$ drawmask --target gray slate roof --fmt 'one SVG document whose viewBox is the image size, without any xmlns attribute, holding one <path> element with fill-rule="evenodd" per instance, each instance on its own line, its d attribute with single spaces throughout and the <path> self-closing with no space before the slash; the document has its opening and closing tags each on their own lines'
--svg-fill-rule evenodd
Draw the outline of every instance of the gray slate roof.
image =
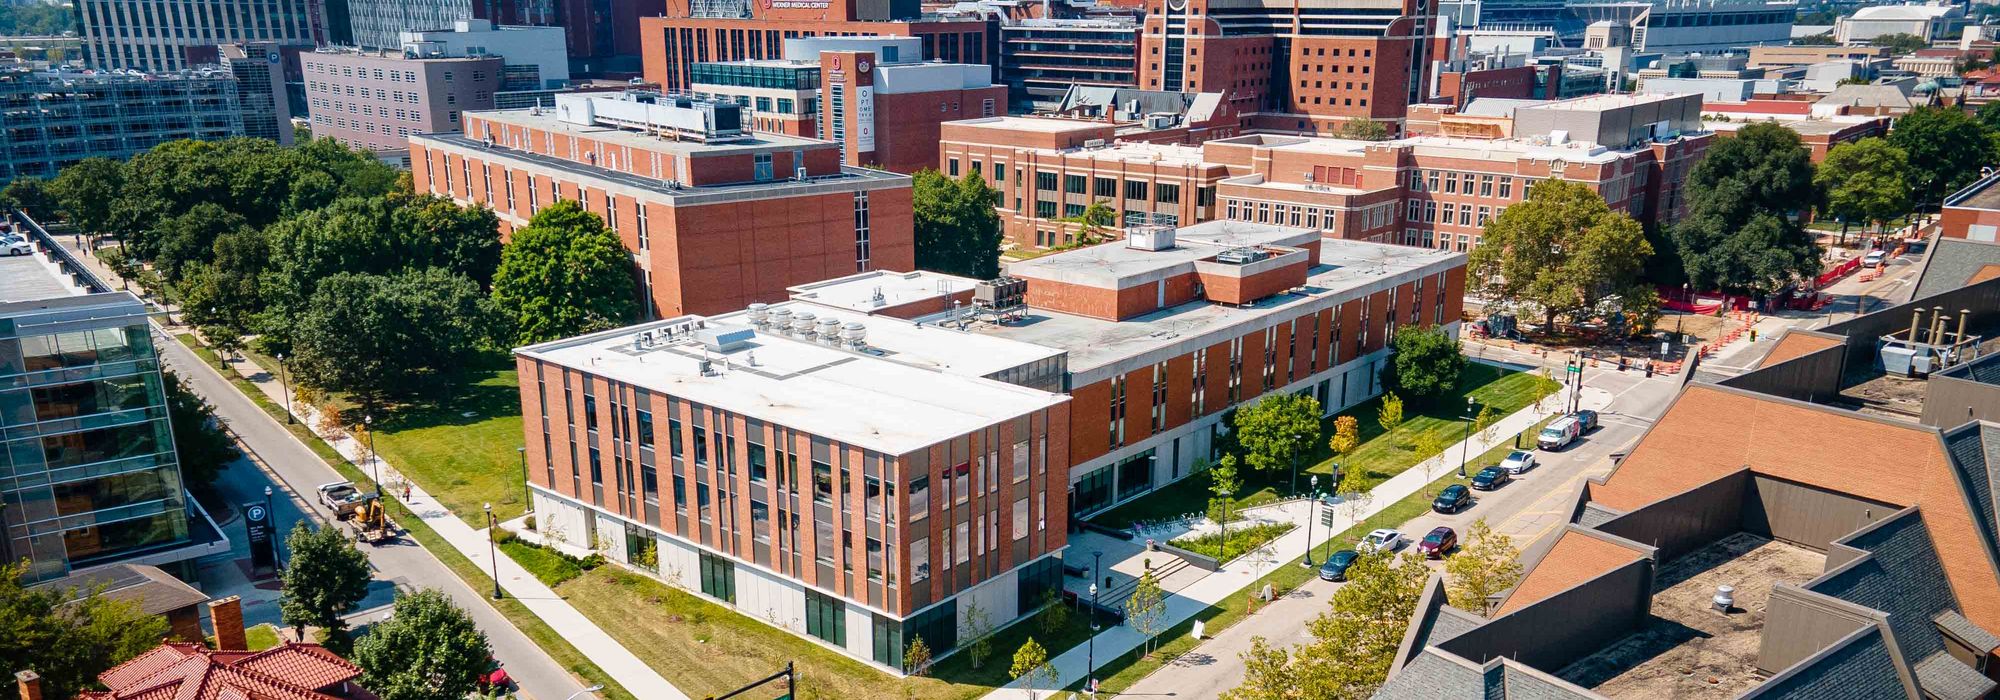
<svg viewBox="0 0 2000 700">
<path fill-rule="evenodd" d="M 1851 639 L 1807 667 L 1797 669 L 1762 685 L 1741 696 L 1745 700 L 1874 700 L 1907 697 L 1888 646 L 1877 626 L 1864 627 L 1862 636 Z"/>
<path fill-rule="evenodd" d="M 2000 245 L 1960 239 L 1937 236 L 1928 245 L 1919 279 L 1912 299 L 1919 299 L 1961 287 L 1979 270 L 1986 265 L 2000 265 Z"/>
<path fill-rule="evenodd" d="M 1603 696 L 1554 678 L 1510 659 L 1497 658 L 1481 666 L 1436 648 L 1431 648 L 1416 657 L 1373 695 L 1374 700 L 1433 700 L 1483 698 L 1487 700 L 1601 700 Z"/>
<path fill-rule="evenodd" d="M 1976 700 L 1984 697 L 1996 687 L 1996 683 L 1951 656 L 1946 652 L 1940 651 L 1919 663 L 1913 668 L 1919 684 L 1926 694 L 1939 700 Z"/>
<path fill-rule="evenodd" d="M 2000 648 L 2000 638 L 1972 622 L 1957 611 L 1947 611 L 1938 615 L 1933 621 L 1942 629 L 1958 637 L 1974 647 L 1989 650 Z"/>
<path fill-rule="evenodd" d="M 1880 522 L 1874 527 L 1849 538 L 1842 543 L 1870 553 L 1844 570 L 1806 584 L 1807 589 L 1890 614 L 1889 625 L 1906 664 L 1913 665 L 1944 648 L 1944 642 L 1932 619 L 1941 613 L 1958 607 L 1919 511 L 1911 511 Z"/>
</svg>

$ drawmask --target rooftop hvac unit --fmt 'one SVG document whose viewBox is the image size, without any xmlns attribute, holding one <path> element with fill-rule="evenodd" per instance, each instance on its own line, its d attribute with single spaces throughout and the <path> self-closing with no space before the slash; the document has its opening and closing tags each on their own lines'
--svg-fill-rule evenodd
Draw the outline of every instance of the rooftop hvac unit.
<svg viewBox="0 0 2000 700">
<path fill-rule="evenodd" d="M 754 336 L 754 331 L 746 328 L 734 328 L 723 326 L 713 326 L 696 331 L 696 337 L 705 349 L 711 352 L 728 353 L 745 347 Z"/>
<path fill-rule="evenodd" d="M 1260 261 L 1268 257 L 1268 253 L 1258 248 L 1243 247 L 1226 250 L 1216 255 L 1216 261 L 1223 264 L 1244 265 Z"/>
<path fill-rule="evenodd" d="M 1173 249 L 1176 243 L 1176 231 L 1174 227 L 1151 224 L 1129 227 L 1126 240 L 1128 248 L 1149 251 L 1161 251 Z"/>
<path fill-rule="evenodd" d="M 973 291 L 973 300 L 978 305 L 994 309 L 1007 309 L 1024 305 L 1027 284 L 1024 279 L 1008 276 L 1004 276 L 991 280 L 985 280 L 978 282 Z"/>
</svg>

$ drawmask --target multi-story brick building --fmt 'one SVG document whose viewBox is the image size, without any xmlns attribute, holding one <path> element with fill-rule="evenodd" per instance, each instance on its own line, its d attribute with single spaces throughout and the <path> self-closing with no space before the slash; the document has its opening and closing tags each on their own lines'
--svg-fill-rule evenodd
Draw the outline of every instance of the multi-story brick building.
<svg viewBox="0 0 2000 700">
<path fill-rule="evenodd" d="M 1612 207 L 1645 221 L 1666 224 L 1677 219 L 1685 202 L 1679 188 L 1711 137 L 1701 129 L 1699 96 L 1650 96 L 1601 96 L 1515 108 L 1504 138 L 1423 136 L 1379 142 L 1259 134 L 1207 141 L 1198 147 L 1110 143 L 1100 127 L 1062 120 L 1012 117 L 946 124 L 940 150 L 949 172 L 954 160 L 985 174 L 1002 193 L 1000 208 L 1007 238 L 1017 246 L 1044 248 L 1074 243 L 1083 226 L 1069 220 L 1094 201 L 1116 210 L 1119 224 L 1138 222 L 1228 220 L 1323 228 L 1332 237 L 1465 250 L 1476 243 L 1485 223 L 1511 203 L 1525 199 L 1532 183 L 1552 176 L 1583 183 L 1603 195 Z"/>
<path fill-rule="evenodd" d="M 1214 221 L 1180 230 L 1155 226 L 1129 240 L 1011 264 L 1004 279 L 989 283 L 931 273 L 871 272 L 795 287 L 790 301 L 718 316 L 679 318 L 517 350 L 537 522 L 572 544 L 612 541 L 611 557 L 643 569 L 651 547 L 660 577 L 881 666 L 899 668 L 903 649 L 919 634 L 937 655 L 955 648 L 972 602 L 999 625 L 1031 612 L 1060 584 L 1068 523 L 1194 474 L 1210 460 L 1224 413 L 1280 392 L 1315 396 L 1328 414 L 1380 393 L 1389 336 L 1406 326 L 1457 327 L 1465 279 L 1463 254 L 1324 238 L 1311 228 Z"/>
<path fill-rule="evenodd" d="M 919 38 L 922 60 L 991 65 L 995 58 L 987 23 L 984 19 L 923 16 L 914 1 L 864 2 L 853 0 L 791 0 L 787 2 L 753 2 L 749 0 L 669 0 L 665 15 L 639 19 L 645 80 L 669 91 L 685 91 L 692 83 L 692 69 L 696 63 L 781 59 L 784 55 L 782 40 L 790 38 L 832 36 L 898 36 Z"/>
<path fill-rule="evenodd" d="M 990 66 L 916 61 L 921 41 L 906 37 L 820 37 L 785 39 L 784 59 L 695 64 L 691 91 L 697 96 L 734 100 L 747 111 L 747 125 L 754 130 L 837 141 L 841 146 L 842 163 L 878 167 L 905 174 L 936 167 L 940 123 L 1006 112 L 1007 87 L 993 84 Z"/>
<path fill-rule="evenodd" d="M 1444 40 L 1435 38 L 1436 6 L 1423 0 L 1307 0 L 1300 2 L 1257 0 L 1247 3 L 1172 2 L 1149 0 L 1143 25 L 1138 66 L 1140 88 L 1224 93 L 1237 103 L 1239 113 L 1254 114 L 1253 127 L 1330 134 L 1351 118 L 1385 121 L 1394 134 L 1408 104 L 1420 101 L 1430 80 L 1431 61 L 1443 58 Z"/>
<path fill-rule="evenodd" d="M 1138 88 L 1137 62 L 1139 26 L 1132 16 L 1073 18 L 1037 18 L 1003 22 L 998 25 L 1000 49 L 999 64 L 1001 76 L 1010 88 L 1012 102 L 1020 108 L 1051 107 L 1074 86 Z"/>
<path fill-rule="evenodd" d="M 504 232 L 526 224 L 537 210 L 559 199 L 576 201 L 604 218 L 632 252 L 649 313 L 664 317 L 738 309 L 751 302 L 780 300 L 789 285 L 880 268 L 910 269 L 914 259 L 909 176 L 841 165 L 837 143 L 743 131 L 739 106 L 665 97 L 649 92 L 557 95 L 555 110 L 507 110 L 467 114 L 464 133 L 411 135 L 412 174 L 420 190 L 495 209 Z"/>
</svg>

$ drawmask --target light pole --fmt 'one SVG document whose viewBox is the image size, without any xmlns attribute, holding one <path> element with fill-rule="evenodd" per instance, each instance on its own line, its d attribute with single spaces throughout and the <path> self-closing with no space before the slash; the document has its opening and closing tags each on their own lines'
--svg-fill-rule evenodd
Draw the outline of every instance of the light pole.
<svg viewBox="0 0 2000 700">
<path fill-rule="evenodd" d="M 284 409 L 288 425 L 296 423 L 292 408 L 284 353 L 279 353 L 275 356 L 279 363 L 282 393 L 285 403 Z"/>
<path fill-rule="evenodd" d="M 1464 433 L 1464 440 L 1461 445 L 1461 462 L 1457 472 L 1458 478 L 1463 479 L 1467 477 L 1466 464 L 1468 458 L 1470 434 L 1475 417 L 1473 410 L 1476 403 L 1475 399 L 1468 397 L 1467 402 L 1466 417 L 1467 421 Z"/>
<path fill-rule="evenodd" d="M 1299 444 L 1303 439 L 1303 435 L 1294 433 L 1292 445 L 1289 451 L 1292 472 L 1288 487 L 1296 494 L 1297 462 L 1297 453 L 1299 450 Z"/>
<path fill-rule="evenodd" d="M 604 685 L 600 684 L 595 684 L 591 686 L 578 691 L 564 699 L 567 700 L 573 700 L 579 696 L 586 694 L 593 694 L 604 689 Z"/>
<path fill-rule="evenodd" d="M 528 482 L 528 475 L 527 466 L 525 460 L 525 446 L 521 446 L 516 448 L 519 456 L 524 483 L 524 506 L 527 510 L 532 511 L 532 504 L 531 493 Z"/>
<path fill-rule="evenodd" d="M 491 560 L 493 582 L 494 584 L 493 597 L 496 601 L 503 597 L 497 571 L 497 552 L 496 535 L 497 527 L 492 510 L 492 506 L 489 502 L 484 504 L 484 509 L 489 525 L 488 537 L 489 541 L 489 556 Z"/>
<path fill-rule="evenodd" d="M 282 531 L 277 527 L 275 510 L 272 505 L 273 497 L 273 488 L 267 484 L 264 488 L 264 494 L 266 502 L 266 509 L 273 531 Z M 282 548 L 279 543 L 274 541 L 272 547 L 275 567 L 282 572 Z"/>
<path fill-rule="evenodd" d="M 1309 476 L 1309 491 L 1307 495 L 1308 507 L 1308 520 L 1307 544 L 1305 553 L 1304 564 L 1308 569 L 1315 565 L 1312 559 L 1313 548 L 1312 535 L 1312 529 L 1313 521 L 1317 519 L 1320 506 L 1317 495 L 1317 474 Z"/>
<path fill-rule="evenodd" d="M 372 415 L 364 415 L 364 430 L 367 440 L 367 451 L 373 472 L 378 498 L 383 494 L 383 487 L 380 475 L 380 461 L 374 450 L 373 444 Z"/>
<path fill-rule="evenodd" d="M 1094 677 L 1095 668 L 1094 661 L 1094 639 L 1099 629 L 1099 619 L 1098 598 L 1100 589 L 1096 580 L 1101 571 L 1101 563 L 1102 551 L 1092 551 L 1093 559 L 1092 577 L 1088 592 L 1091 597 L 1090 617 L 1091 621 L 1091 635 L 1088 642 L 1087 651 L 1087 669 L 1084 689 L 1094 697 L 1096 688 Z"/>
</svg>

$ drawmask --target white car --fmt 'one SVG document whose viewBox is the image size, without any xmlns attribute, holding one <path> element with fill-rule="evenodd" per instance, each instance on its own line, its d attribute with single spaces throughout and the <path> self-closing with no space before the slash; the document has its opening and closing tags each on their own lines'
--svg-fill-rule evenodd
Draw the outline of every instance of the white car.
<svg viewBox="0 0 2000 700">
<path fill-rule="evenodd" d="M 1868 267 L 1874 267 L 1882 263 L 1886 256 L 1885 251 L 1879 250 L 1868 252 L 1863 260 L 1863 266 Z"/>
<path fill-rule="evenodd" d="M 1401 548 L 1405 543 L 1402 535 L 1395 529 L 1378 529 L 1369 533 L 1355 548 L 1362 553 L 1387 552 L 1393 552 Z"/>
<path fill-rule="evenodd" d="M 9 256 L 25 256 L 33 253 L 33 245 L 25 240 L 6 240 L 0 242 L 0 253 Z"/>
<path fill-rule="evenodd" d="M 1511 475 L 1519 475 L 1537 467 L 1538 463 L 1533 453 L 1525 450 L 1514 450 L 1499 465 Z"/>
</svg>

